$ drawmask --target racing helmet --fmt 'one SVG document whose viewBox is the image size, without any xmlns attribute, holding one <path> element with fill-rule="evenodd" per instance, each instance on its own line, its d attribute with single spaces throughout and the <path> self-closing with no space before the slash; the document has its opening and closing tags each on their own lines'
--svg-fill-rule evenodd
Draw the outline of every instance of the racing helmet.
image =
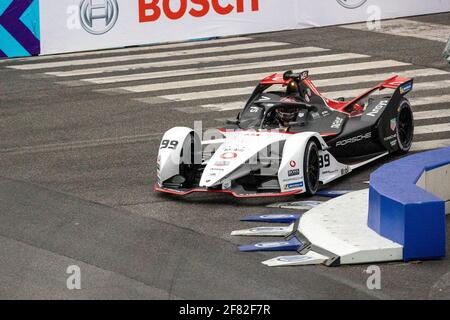
<svg viewBox="0 0 450 320">
<path fill-rule="evenodd" d="M 286 107 L 282 106 L 275 109 L 278 120 L 282 123 L 285 124 L 292 122 L 293 122 L 297 119 L 299 112 L 298 108 Z"/>
<path fill-rule="evenodd" d="M 287 86 L 286 93 L 288 95 L 298 95 L 299 93 L 299 86 L 297 82 L 298 81 L 293 80 L 289 82 Z"/>
</svg>

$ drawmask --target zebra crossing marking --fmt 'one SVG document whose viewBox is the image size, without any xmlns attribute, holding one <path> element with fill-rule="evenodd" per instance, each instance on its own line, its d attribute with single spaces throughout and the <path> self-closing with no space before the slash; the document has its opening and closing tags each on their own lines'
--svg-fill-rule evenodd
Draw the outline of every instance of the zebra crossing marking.
<svg viewBox="0 0 450 320">
<path fill-rule="evenodd" d="M 258 49 L 288 45 L 288 43 L 278 42 L 258 42 L 260 43 L 241 44 L 233 45 L 225 47 L 221 46 L 205 48 L 200 48 L 185 50 L 173 51 L 155 52 L 140 54 L 117 56 L 96 58 L 88 59 L 68 60 L 53 62 L 49 62 L 8 66 L 9 68 L 21 70 L 31 70 L 46 69 L 62 67 L 80 66 L 89 65 L 110 63 L 125 62 L 136 60 L 153 59 L 164 58 L 181 57 L 189 55 L 193 55 L 213 53 L 219 53 L 251 49 Z"/>
<path fill-rule="evenodd" d="M 151 80 L 175 77 L 192 76 L 202 74 L 208 74 L 224 72 L 241 71 L 255 69 L 279 67 L 298 67 L 303 65 L 305 68 L 308 61 L 296 59 L 290 59 L 286 60 L 282 60 L 266 62 L 261 62 L 241 64 L 193 68 L 176 70 L 149 72 L 134 74 L 82 79 L 77 81 L 78 85 L 105 84 L 109 84 L 121 82 L 128 82 L 144 80 Z M 382 61 L 362 62 L 349 64 L 335 65 L 323 67 L 313 67 L 309 69 L 311 75 L 333 74 L 348 71 L 357 71 L 409 66 L 412 64 L 391 60 L 380 60 Z M 68 83 L 73 83 L 73 81 L 68 81 Z M 59 82 L 63 84 L 64 82 Z"/>
<path fill-rule="evenodd" d="M 90 68 L 77 69 L 68 71 L 46 72 L 46 74 L 61 77 L 83 76 L 87 75 L 125 71 L 130 71 L 143 69 L 169 67 L 192 65 L 196 65 L 204 63 L 224 62 L 242 59 L 242 60 L 249 59 L 273 57 L 303 53 L 306 50 L 302 48 L 290 48 L 288 49 L 244 53 L 202 57 L 179 60 L 169 60 L 140 63 Z M 302 59 L 306 62 L 315 63 L 330 61 L 337 61 L 364 58 L 368 58 L 367 55 L 348 53 L 346 54 L 337 54 L 330 56 L 309 57 L 309 60 Z M 322 51 L 324 49 L 317 49 L 318 51 Z M 309 62 L 310 60 L 316 62 Z"/>
</svg>

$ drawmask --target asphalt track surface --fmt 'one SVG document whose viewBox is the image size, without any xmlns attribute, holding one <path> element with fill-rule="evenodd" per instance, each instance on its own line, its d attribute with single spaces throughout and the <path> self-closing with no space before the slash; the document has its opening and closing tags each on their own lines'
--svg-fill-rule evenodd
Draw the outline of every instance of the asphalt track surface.
<svg viewBox="0 0 450 320">
<path fill-rule="evenodd" d="M 265 62 L 333 54 L 363 54 L 371 57 L 313 63 L 310 67 L 328 67 L 343 64 L 389 60 L 411 64 L 395 67 L 395 71 L 418 69 L 435 70 L 420 80 L 425 83 L 449 80 L 450 67 L 440 56 L 445 43 L 440 41 L 337 27 L 279 32 L 247 36 L 243 39 L 220 44 L 224 52 L 199 52 L 179 57 L 139 58 L 128 61 L 97 61 L 93 59 L 214 47 L 219 46 L 213 42 L 191 44 L 174 49 L 152 47 L 129 50 L 112 50 L 86 54 L 0 61 L 0 298 L 65 299 L 333 299 L 431 299 L 450 298 L 450 259 L 417 263 L 396 263 L 380 264 L 382 272 L 382 290 L 367 290 L 365 266 L 269 268 L 260 263 L 279 253 L 239 253 L 236 245 L 254 242 L 260 239 L 230 237 L 230 231 L 256 225 L 238 221 L 244 215 L 276 212 L 264 206 L 270 203 L 301 198 L 238 200 L 226 195 L 195 195 L 179 198 L 154 193 L 156 155 L 162 132 L 174 126 L 192 126 L 195 120 L 202 120 L 204 128 L 220 126 L 218 119 L 235 117 L 237 110 L 220 111 L 217 106 L 245 99 L 245 95 L 195 99 L 195 91 L 236 89 L 255 85 L 256 81 L 216 84 L 214 80 L 198 88 L 177 88 L 177 82 L 287 70 L 289 66 L 272 67 L 222 72 L 105 83 L 101 84 L 83 81 L 90 78 L 112 77 L 204 67 Z M 414 112 L 445 110 L 443 116 L 424 115 L 415 122 L 421 133 L 416 138 L 418 151 L 437 143 L 450 145 L 450 118 L 448 101 L 416 106 Z M 213 60 L 195 65 L 156 66 L 167 61 L 297 48 L 314 47 L 331 50 L 307 54 L 293 54 L 228 61 Z M 370 174 L 391 157 L 357 171 L 333 184 L 335 189 L 356 190 L 365 188 Z M 58 73 L 150 62 L 157 64 L 139 69 L 64 76 Z M 376 74 L 391 72 L 391 68 L 355 71 L 350 68 L 336 73 L 311 76 L 320 80 L 361 75 L 371 77 Z M 417 23 L 432 23 L 437 30 L 450 27 L 450 14 L 407 18 Z M 82 289 L 70 291 L 66 287 L 68 265 L 79 265 L 82 272 Z M 450 86 L 437 85 L 419 90 L 412 97 L 420 99 L 450 95 Z M 266 49 L 244 49 L 226 53 L 230 45 L 281 42 Z M 124 87 L 165 83 L 153 91 L 129 92 Z M 346 91 L 349 85 L 328 83 L 327 92 Z M 186 101 L 171 101 L 167 96 L 183 93 L 189 95 Z M 64 63 L 27 69 L 14 67 L 54 62 Z M 349 89 L 366 88 L 370 83 L 354 83 Z M 74 60 L 82 60 L 79 65 L 70 64 Z"/>
</svg>

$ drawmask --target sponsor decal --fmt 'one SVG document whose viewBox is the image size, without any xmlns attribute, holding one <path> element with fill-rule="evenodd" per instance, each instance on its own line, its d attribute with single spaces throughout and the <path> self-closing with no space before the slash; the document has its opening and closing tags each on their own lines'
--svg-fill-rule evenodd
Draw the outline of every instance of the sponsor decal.
<svg viewBox="0 0 450 320">
<path fill-rule="evenodd" d="M 314 120 L 316 120 L 320 118 L 320 114 L 317 112 L 312 112 L 311 115 Z"/>
<path fill-rule="evenodd" d="M 390 128 L 392 131 L 396 131 L 397 126 L 397 122 L 396 118 L 394 118 L 390 120 Z"/>
<path fill-rule="evenodd" d="M 396 146 L 397 144 L 397 140 L 394 140 L 390 142 L 391 147 L 392 146 Z"/>
<path fill-rule="evenodd" d="M 328 170 L 321 172 L 324 174 L 333 174 L 338 172 L 340 170 L 337 169 L 335 170 Z"/>
<path fill-rule="evenodd" d="M 336 146 L 344 146 L 348 144 L 352 144 L 358 142 L 369 139 L 372 137 L 372 133 L 371 132 L 367 132 L 369 133 L 359 135 L 345 140 L 338 141 L 336 144 Z"/>
<path fill-rule="evenodd" d="M 288 172 L 288 176 L 290 177 L 294 176 L 298 176 L 300 174 L 300 170 L 298 169 L 292 169 L 294 170 L 289 170 Z"/>
<path fill-rule="evenodd" d="M 82 0 L 80 4 L 80 17 L 81 27 L 89 33 L 95 35 L 101 35 L 106 33 L 112 29 L 116 23 L 119 15 L 119 8 L 117 0 L 99 0 L 95 1 L 91 0 Z"/>
<path fill-rule="evenodd" d="M 409 92 L 413 89 L 413 82 L 409 82 L 405 84 L 403 84 L 403 85 L 399 87 L 400 94 L 404 95 L 405 94 Z"/>
<path fill-rule="evenodd" d="M 181 19 L 187 15 L 196 18 L 200 18 L 206 16 L 212 11 L 219 15 L 225 16 L 234 12 L 241 13 L 248 11 L 253 12 L 259 12 L 259 0 L 252 0 L 249 2 L 242 0 L 237 0 L 227 1 L 227 3 L 217 0 L 181 0 L 177 1 L 178 6 L 171 6 L 170 0 L 139 0 L 139 23 L 156 22 L 163 16 L 167 17 L 170 20 L 177 20 Z"/>
<path fill-rule="evenodd" d="M 387 106 L 388 102 L 388 101 L 383 100 L 385 101 L 381 101 L 376 107 L 374 107 L 372 111 L 367 114 L 367 115 L 372 117 L 376 117 L 380 111 L 381 111 Z"/>
<path fill-rule="evenodd" d="M 231 181 L 224 181 L 222 184 L 222 189 L 224 190 L 231 189 Z"/>
<path fill-rule="evenodd" d="M 330 112 L 328 111 L 323 111 L 322 114 L 322 116 L 326 117 L 326 116 L 330 115 Z"/>
<path fill-rule="evenodd" d="M 331 128 L 336 129 L 340 129 L 343 123 L 344 120 L 345 119 L 338 116 L 334 121 L 331 126 Z"/>
<path fill-rule="evenodd" d="M 342 6 L 348 9 L 355 9 L 360 7 L 366 3 L 368 1 L 366 0 L 337 0 L 338 3 Z"/>
<path fill-rule="evenodd" d="M 396 134 L 389 136 L 384 138 L 384 141 L 388 141 L 394 139 L 396 139 Z"/>
<path fill-rule="evenodd" d="M 244 152 L 245 150 L 244 148 L 230 147 L 226 147 L 224 150 L 224 152 Z"/>
<path fill-rule="evenodd" d="M 297 181 L 305 179 L 302 177 L 298 177 L 296 176 L 291 178 L 285 179 L 283 179 L 282 182 L 285 183 L 293 181 Z"/>
<path fill-rule="evenodd" d="M 223 153 L 220 157 L 220 158 L 225 159 L 233 159 L 237 157 L 238 156 L 236 152 L 227 152 Z"/>
<path fill-rule="evenodd" d="M 217 166 L 221 167 L 230 165 L 230 162 L 228 161 L 218 161 L 213 164 L 216 166 Z"/>
<path fill-rule="evenodd" d="M 348 168 L 345 168 L 341 169 L 341 175 L 345 175 L 349 173 L 350 171 L 350 169 Z"/>
<path fill-rule="evenodd" d="M 296 162 L 293 160 L 290 161 L 290 165 L 292 168 L 296 167 Z"/>
<path fill-rule="evenodd" d="M 309 76 L 309 71 L 303 71 L 300 75 L 300 80 L 302 81 L 308 78 Z"/>
<path fill-rule="evenodd" d="M 312 92 L 310 88 L 308 87 L 307 86 L 306 92 L 307 96 L 311 97 L 312 96 Z"/>
<path fill-rule="evenodd" d="M 285 187 L 285 189 L 290 189 L 301 188 L 305 185 L 304 184 L 303 182 L 299 182 L 295 183 L 287 184 Z"/>
</svg>

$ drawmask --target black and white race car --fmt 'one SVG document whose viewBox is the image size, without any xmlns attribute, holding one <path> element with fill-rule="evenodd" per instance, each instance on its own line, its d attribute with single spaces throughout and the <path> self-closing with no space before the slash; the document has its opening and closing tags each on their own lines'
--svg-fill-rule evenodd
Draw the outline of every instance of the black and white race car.
<svg viewBox="0 0 450 320">
<path fill-rule="evenodd" d="M 226 126 L 215 131 L 212 137 L 201 138 L 204 134 L 185 127 L 176 127 L 166 132 L 161 142 L 157 162 L 157 178 L 156 191 L 180 195 L 184 195 L 194 192 L 226 192 L 238 197 L 280 196 L 304 193 L 310 195 L 315 194 L 319 187 L 347 174 L 359 167 L 392 153 L 407 153 L 411 147 L 414 132 L 412 108 L 405 95 L 413 89 L 413 80 L 395 76 L 353 99 L 329 99 L 323 96 L 310 79 L 307 71 L 296 73 L 289 71 L 283 74 L 274 74 L 261 81 L 235 120 L 228 120 Z"/>
</svg>

